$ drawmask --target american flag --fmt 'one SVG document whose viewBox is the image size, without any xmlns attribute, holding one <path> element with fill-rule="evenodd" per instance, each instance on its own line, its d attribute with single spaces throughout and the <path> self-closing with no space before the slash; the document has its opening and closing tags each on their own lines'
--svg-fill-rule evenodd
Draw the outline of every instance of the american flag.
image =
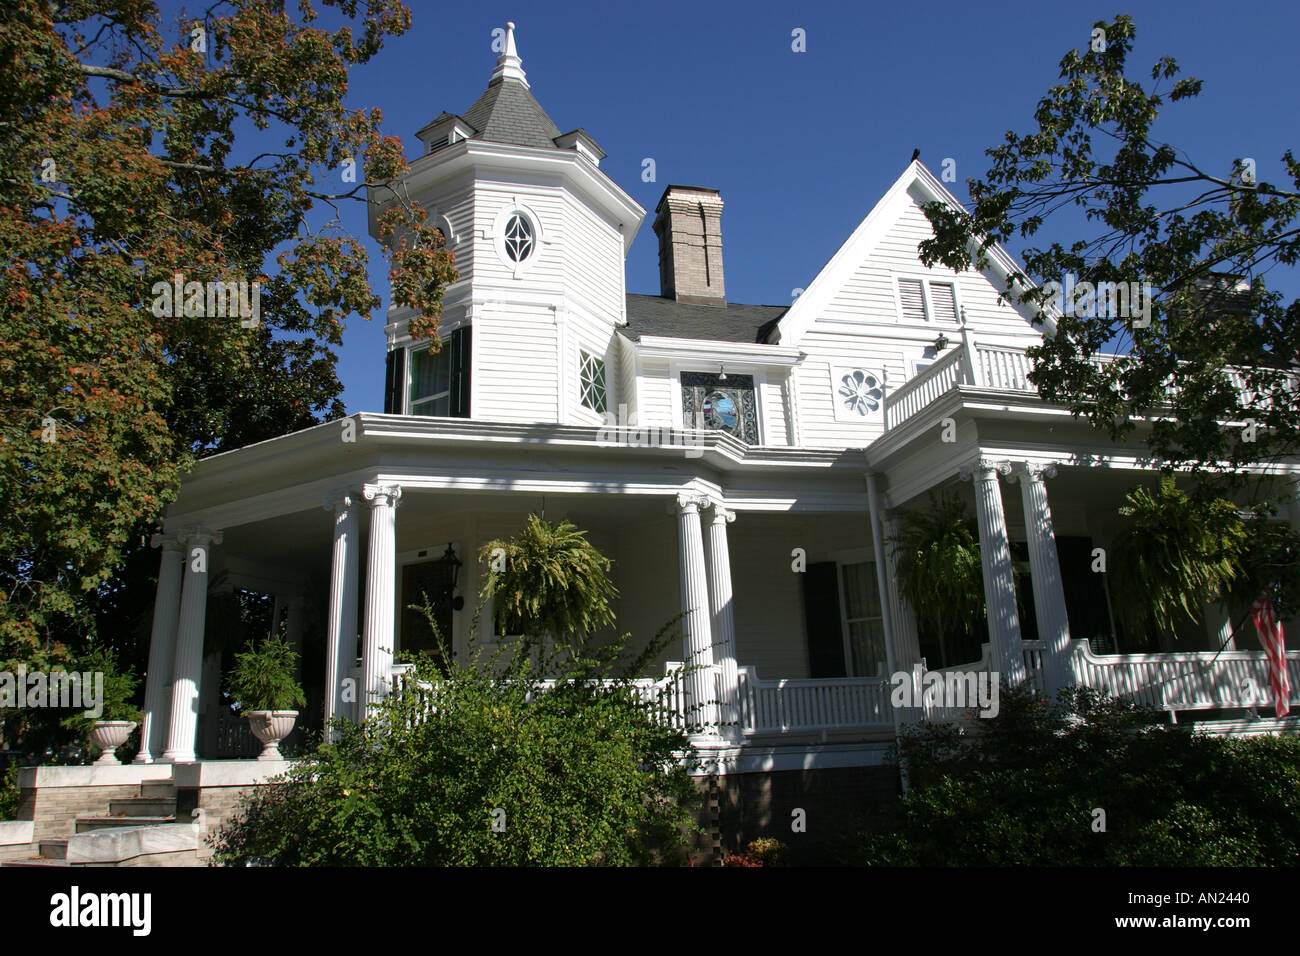
<svg viewBox="0 0 1300 956">
<path fill-rule="evenodd" d="M 1261 597 L 1254 603 L 1251 613 L 1262 647 L 1270 665 L 1269 681 L 1276 703 L 1276 714 L 1279 719 L 1289 714 L 1291 689 L 1287 665 L 1283 629 L 1276 617 L 1273 601 L 1268 597 Z"/>
</svg>

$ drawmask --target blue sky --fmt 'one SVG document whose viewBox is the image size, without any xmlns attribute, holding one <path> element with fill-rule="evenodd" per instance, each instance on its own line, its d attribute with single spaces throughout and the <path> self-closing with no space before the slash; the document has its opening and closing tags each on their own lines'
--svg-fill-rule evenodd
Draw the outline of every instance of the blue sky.
<svg viewBox="0 0 1300 956">
<path fill-rule="evenodd" d="M 1300 31 L 1300 4 L 1287 0 L 1231 5 L 1203 0 L 1095 5 L 1035 2 L 706 3 L 522 2 L 499 4 L 413 1 L 413 28 L 351 77 L 349 105 L 383 110 L 386 132 L 402 136 L 412 158 L 420 153 L 414 132 L 443 109 L 462 114 L 484 89 L 494 65 L 491 31 L 511 19 L 532 91 L 562 131 L 584 126 L 608 154 L 601 168 L 650 212 L 628 259 L 628 291 L 658 294 L 657 247 L 648 219 L 666 183 L 718 187 L 726 204 L 722 222 L 727 293 L 732 302 L 783 304 L 808 283 L 901 172 L 915 147 L 936 174 L 945 158 L 956 160 L 955 194 L 966 200 L 965 180 L 988 168 L 984 152 L 1009 130 L 1029 131 L 1035 102 L 1058 79 L 1060 58 L 1071 48 L 1085 46 L 1093 22 L 1125 11 L 1135 17 L 1139 38 L 1129 63 L 1146 74 L 1158 56 L 1173 55 L 1184 73 L 1205 81 L 1201 97 L 1168 106 L 1156 128 L 1159 138 L 1184 150 L 1203 167 L 1227 173 L 1234 155 L 1255 157 L 1260 180 L 1281 182 L 1280 156 L 1295 140 L 1299 87 L 1293 46 Z M 348 411 L 381 409 L 384 345 L 382 308 L 367 322 L 353 321 L 347 330 L 340 368 Z M 372 242 L 373 280 L 387 303 L 386 263 Z M 641 181 L 643 158 L 655 158 L 658 182 Z M 349 228 L 365 236 L 364 209 L 349 212 Z M 805 30 L 807 52 L 792 52 L 791 32 Z"/>
</svg>

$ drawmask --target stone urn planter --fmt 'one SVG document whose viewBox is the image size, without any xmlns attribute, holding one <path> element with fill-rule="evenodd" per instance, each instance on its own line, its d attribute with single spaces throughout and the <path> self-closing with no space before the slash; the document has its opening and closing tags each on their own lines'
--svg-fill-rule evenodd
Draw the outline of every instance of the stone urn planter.
<svg viewBox="0 0 1300 956">
<path fill-rule="evenodd" d="M 257 759 L 263 761 L 284 759 L 278 748 L 278 744 L 292 732 L 298 715 L 297 710 L 259 710 L 249 712 L 247 716 L 252 733 L 264 746 Z"/>
<path fill-rule="evenodd" d="M 92 744 L 102 750 L 101 756 L 95 761 L 95 766 L 117 766 L 121 765 L 115 754 L 116 749 L 125 743 L 131 733 L 137 725 L 136 722 L 123 720 L 100 720 L 94 722 L 90 734 Z"/>
</svg>

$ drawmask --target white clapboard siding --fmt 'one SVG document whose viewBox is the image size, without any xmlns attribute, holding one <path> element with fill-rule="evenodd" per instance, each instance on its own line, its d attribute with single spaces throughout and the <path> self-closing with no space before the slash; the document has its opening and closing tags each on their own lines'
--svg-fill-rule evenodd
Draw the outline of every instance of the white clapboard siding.
<svg viewBox="0 0 1300 956">
<path fill-rule="evenodd" d="M 473 416 L 478 420 L 509 422 L 558 422 L 559 382 L 557 356 L 558 344 L 553 314 L 549 309 L 492 305 L 483 307 L 479 315 L 474 358 L 475 398 Z"/>
<path fill-rule="evenodd" d="M 564 285 L 566 242 L 565 200 L 563 192 L 556 187 L 528 186 L 479 181 L 475 187 L 474 224 L 477 237 L 472 250 L 475 283 L 489 283 L 494 286 L 506 285 L 528 291 L 555 294 L 558 300 Z M 497 218 L 502 211 L 523 204 L 540 219 L 541 234 L 534 261 L 517 279 L 511 266 L 498 255 L 492 237 Z"/>
<path fill-rule="evenodd" d="M 766 445 L 786 446 L 790 444 L 788 425 L 786 421 L 786 405 L 784 394 L 789 382 L 784 375 L 770 377 L 763 392 L 763 406 L 762 411 L 764 433 L 761 442 Z"/>
<path fill-rule="evenodd" d="M 788 516 L 769 516 L 742 514 L 727 528 L 734 596 L 733 601 L 738 663 L 755 667 L 759 676 L 798 678 L 809 676 L 800 575 L 791 570 L 791 550 L 803 543 L 798 524 Z"/>
<path fill-rule="evenodd" d="M 667 362 L 657 362 L 653 360 L 643 359 L 639 387 L 638 413 L 637 422 L 642 425 L 651 425 L 674 426 L 672 391 L 676 384 L 676 377 L 670 377 L 670 370 Z"/>
<path fill-rule="evenodd" d="M 570 195 L 566 197 L 563 209 L 564 238 L 563 271 L 566 292 L 581 299 L 589 310 L 601 316 L 611 330 L 622 312 L 623 239 L 620 233 L 604 219 Z"/>
<path fill-rule="evenodd" d="M 638 390 L 636 370 L 636 346 L 624 337 L 620 335 L 615 337 L 617 343 L 619 359 L 616 390 L 610 401 L 610 412 L 618 418 L 620 404 L 626 405 L 626 416 L 628 421 L 638 420 Z"/>
</svg>

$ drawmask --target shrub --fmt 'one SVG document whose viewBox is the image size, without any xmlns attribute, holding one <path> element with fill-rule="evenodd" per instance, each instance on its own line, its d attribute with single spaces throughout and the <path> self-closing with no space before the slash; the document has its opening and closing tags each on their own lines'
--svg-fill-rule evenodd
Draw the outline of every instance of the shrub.
<svg viewBox="0 0 1300 956">
<path fill-rule="evenodd" d="M 847 861 L 869 865 L 1038 865 L 1255 866 L 1294 865 L 1300 856 L 1300 739 L 1293 736 L 1218 739 L 1152 723 L 1152 716 L 1092 691 L 1070 688 L 1052 706 L 1022 690 L 1003 694 L 1000 713 L 958 733 L 950 727 L 924 727 L 904 739 L 899 750 L 909 769 L 911 789 L 849 848 Z"/>
<path fill-rule="evenodd" d="M 16 819 L 20 800 L 20 791 L 18 786 L 17 777 L 19 768 L 17 764 L 11 764 L 0 776 L 0 821 Z"/>
<path fill-rule="evenodd" d="M 217 862 L 227 865 L 569 865 L 645 863 L 684 844 L 696 791 L 677 755 L 693 756 L 685 734 L 659 722 L 655 703 L 642 701 L 629 679 L 661 645 L 657 639 L 637 661 L 617 668 L 626 638 L 583 658 L 560 661 L 538 660 L 525 649 L 506 661 L 498 654 L 453 663 L 445 678 L 431 659 L 416 661 L 416 678 L 380 703 L 375 714 L 360 725 L 337 721 L 337 741 L 322 743 L 278 782 L 259 788 L 234 821 L 213 839 Z M 559 668 L 555 683 L 539 686 L 540 676 Z"/>
<path fill-rule="evenodd" d="M 293 680 L 293 671 L 298 655 L 282 637 L 272 636 L 263 639 L 260 645 L 254 644 L 246 651 L 236 654 L 235 666 L 228 680 L 228 690 L 231 696 L 240 703 L 242 712 L 266 710 L 289 710 L 306 705 L 303 688 Z"/>
<path fill-rule="evenodd" d="M 84 656 L 77 661 L 74 671 L 82 673 L 103 673 L 102 708 L 101 716 L 97 718 L 85 717 L 84 712 L 78 711 L 63 719 L 62 724 L 85 738 L 96 721 L 128 721 L 139 722 L 142 718 L 142 710 L 133 702 L 139 681 L 133 672 L 119 669 L 116 657 L 113 651 L 101 645 L 92 645 Z"/>
</svg>

